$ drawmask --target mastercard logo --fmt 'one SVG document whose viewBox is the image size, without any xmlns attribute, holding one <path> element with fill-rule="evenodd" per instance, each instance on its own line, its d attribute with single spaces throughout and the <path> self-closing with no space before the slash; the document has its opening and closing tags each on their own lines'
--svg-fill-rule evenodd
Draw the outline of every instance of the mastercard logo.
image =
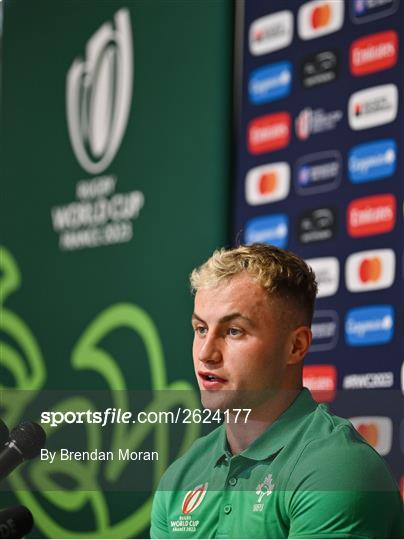
<svg viewBox="0 0 404 540">
<path fill-rule="evenodd" d="M 359 424 L 356 429 L 362 436 L 364 438 L 374 447 L 376 447 L 378 443 L 379 439 L 379 436 L 378 429 L 377 425 L 370 423 L 372 424 Z"/>
<path fill-rule="evenodd" d="M 380 258 L 376 257 L 372 259 L 364 259 L 361 263 L 359 267 L 359 276 L 360 280 L 364 283 L 371 282 L 377 282 L 381 278 L 382 272 L 382 263 Z"/>
<path fill-rule="evenodd" d="M 331 14 L 332 14 L 330 5 L 328 4 L 323 4 L 313 9 L 311 20 L 311 24 L 313 29 L 315 29 L 327 26 L 331 20 Z"/>
<path fill-rule="evenodd" d="M 386 455 L 391 451 L 393 434 L 393 424 L 391 418 L 382 416 L 364 416 L 360 417 L 354 417 L 349 419 L 360 435 L 382 456 Z"/>
<path fill-rule="evenodd" d="M 195 487 L 195 488 L 187 493 L 184 498 L 182 506 L 182 514 L 189 514 L 195 510 L 202 502 L 206 494 L 208 483 L 206 483 Z"/>
<path fill-rule="evenodd" d="M 347 289 L 351 292 L 358 292 L 388 288 L 393 284 L 395 277 L 395 254 L 393 250 L 389 249 L 381 249 L 379 250 L 365 251 L 352 254 L 347 258 L 345 266 L 345 278 Z"/>
<path fill-rule="evenodd" d="M 257 205 L 269 203 L 282 200 L 288 196 L 290 188 L 290 167 L 288 163 L 284 162 L 277 162 L 257 167 L 250 170 L 247 174 L 245 188 L 245 195 L 247 202 L 251 205 Z"/>
</svg>

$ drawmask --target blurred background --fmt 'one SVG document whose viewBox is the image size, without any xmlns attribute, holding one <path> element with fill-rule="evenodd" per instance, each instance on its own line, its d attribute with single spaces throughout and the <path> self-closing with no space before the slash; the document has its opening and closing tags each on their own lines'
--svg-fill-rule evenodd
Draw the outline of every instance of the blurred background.
<svg viewBox="0 0 404 540">
<path fill-rule="evenodd" d="M 311 264 L 320 284 L 313 329 L 314 341 L 304 369 L 305 385 L 334 412 L 350 418 L 360 433 L 383 455 L 404 492 L 403 338 L 399 331 L 403 310 L 402 160 L 398 159 L 402 135 L 403 69 L 399 42 L 403 34 L 403 5 L 399 0 L 318 0 L 303 2 L 280 0 L 95 0 L 86 2 L 75 0 L 0 0 L 1 115 L 0 286 L 0 415 L 10 428 L 23 419 L 38 419 L 41 410 L 100 410 L 109 406 L 165 410 L 178 405 L 199 407 L 192 366 L 189 273 L 218 247 L 262 241 L 295 251 Z M 87 426 L 58 435 L 84 448 L 128 446 L 160 450 L 162 458 L 156 466 L 81 463 L 77 468 L 60 463 L 56 472 L 39 461 L 17 469 L 0 488 L 1 507 L 24 503 L 34 514 L 35 524 L 31 537 L 147 537 L 152 494 L 167 465 L 187 448 L 206 426 L 150 426 L 143 430 L 136 426 L 106 430 Z M 47 433 L 61 447 L 54 430 Z"/>
</svg>

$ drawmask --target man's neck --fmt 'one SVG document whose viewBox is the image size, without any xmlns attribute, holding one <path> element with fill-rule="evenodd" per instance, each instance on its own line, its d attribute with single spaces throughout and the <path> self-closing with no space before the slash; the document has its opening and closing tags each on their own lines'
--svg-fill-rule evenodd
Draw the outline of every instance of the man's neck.
<svg viewBox="0 0 404 540">
<path fill-rule="evenodd" d="M 226 425 L 227 440 L 231 451 L 234 455 L 239 454 L 247 448 L 263 433 L 274 423 L 293 402 L 302 389 L 302 388 L 292 390 L 280 392 L 282 393 L 252 409 L 247 421 L 240 419 L 235 423 L 230 416 L 230 421 Z"/>
</svg>

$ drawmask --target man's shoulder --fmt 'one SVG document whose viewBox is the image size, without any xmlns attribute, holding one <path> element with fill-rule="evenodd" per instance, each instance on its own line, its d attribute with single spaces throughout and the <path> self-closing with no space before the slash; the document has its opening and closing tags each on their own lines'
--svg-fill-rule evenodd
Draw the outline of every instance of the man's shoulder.
<svg viewBox="0 0 404 540">
<path fill-rule="evenodd" d="M 359 434 L 349 420 L 329 413 L 325 406 L 319 405 L 315 411 L 305 433 L 304 442 L 299 450 L 290 478 L 294 478 L 296 483 L 307 477 L 308 472 L 312 470 L 312 475 L 320 485 L 316 487 L 325 490 L 348 490 L 357 489 L 389 491 L 395 488 L 395 483 L 385 462 L 372 446 Z"/>
<path fill-rule="evenodd" d="M 201 466 L 208 461 L 213 464 L 216 454 L 215 450 L 219 447 L 223 438 L 223 426 L 219 426 L 210 433 L 195 440 L 191 446 L 182 456 L 177 459 L 167 468 L 160 481 L 160 488 L 162 488 L 170 490 L 183 483 L 185 478 L 192 478 L 193 475 L 192 470 L 200 470 Z"/>
</svg>

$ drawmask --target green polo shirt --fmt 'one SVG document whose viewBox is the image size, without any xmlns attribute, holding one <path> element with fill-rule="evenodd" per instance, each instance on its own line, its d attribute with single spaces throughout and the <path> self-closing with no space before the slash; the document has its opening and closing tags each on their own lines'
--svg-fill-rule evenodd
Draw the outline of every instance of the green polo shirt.
<svg viewBox="0 0 404 540">
<path fill-rule="evenodd" d="M 404 538 L 402 502 L 395 483 L 383 460 L 369 444 L 358 434 L 349 421 L 330 414 L 325 406 L 316 403 L 307 389 L 303 389 L 291 406 L 258 438 L 242 453 L 234 456 L 229 452 L 224 424 L 196 441 L 187 453 L 170 466 L 161 480 L 153 502 L 151 530 L 151 538 Z"/>
</svg>

